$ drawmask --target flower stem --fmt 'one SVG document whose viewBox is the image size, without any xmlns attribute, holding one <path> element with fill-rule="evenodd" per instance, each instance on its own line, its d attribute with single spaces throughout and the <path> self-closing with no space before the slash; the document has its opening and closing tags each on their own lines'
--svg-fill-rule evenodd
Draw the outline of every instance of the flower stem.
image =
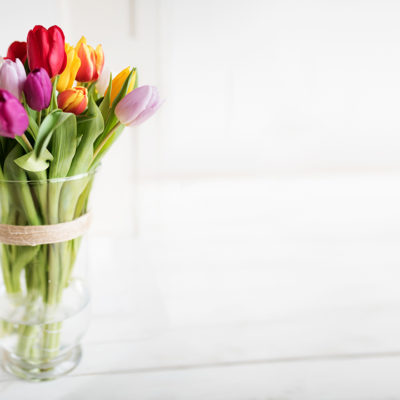
<svg viewBox="0 0 400 400">
<path fill-rule="evenodd" d="M 98 154 L 107 142 L 115 132 L 117 129 L 121 124 L 121 122 L 118 122 L 114 127 L 106 136 L 95 150 L 92 158 L 92 162 L 93 162 Z"/>
<path fill-rule="evenodd" d="M 37 118 L 37 124 L 39 128 L 41 121 L 41 119 L 42 111 L 40 111 L 42 110 L 38 111 Z"/>
<path fill-rule="evenodd" d="M 26 138 L 25 132 L 22 136 L 22 138 L 25 143 L 30 151 L 34 150 L 33 149 L 33 148 L 27 137 Z"/>
</svg>

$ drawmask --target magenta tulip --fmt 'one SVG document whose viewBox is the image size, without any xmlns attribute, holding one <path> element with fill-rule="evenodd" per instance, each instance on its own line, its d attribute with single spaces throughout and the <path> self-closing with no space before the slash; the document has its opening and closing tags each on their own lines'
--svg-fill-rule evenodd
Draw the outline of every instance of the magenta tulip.
<svg viewBox="0 0 400 400">
<path fill-rule="evenodd" d="M 26 79 L 23 90 L 29 107 L 35 110 L 39 111 L 44 109 L 48 107 L 50 103 L 52 91 L 52 84 L 49 76 L 46 70 L 42 68 L 37 69 L 29 73 Z"/>
<path fill-rule="evenodd" d="M 15 136 L 22 136 L 27 128 L 29 124 L 29 119 L 27 114 L 24 108 L 17 98 L 10 93 L 6 90 L 0 90 L 0 135 L 11 138 L 15 138 Z"/>
<path fill-rule="evenodd" d="M 18 58 L 14 61 L 7 59 L 6 58 L 0 67 L 0 88 L 8 91 L 20 100 L 22 100 L 22 94 L 23 86 L 26 80 L 26 73 L 22 63 Z"/>
<path fill-rule="evenodd" d="M 153 115 L 163 103 L 160 100 L 159 94 L 157 88 L 152 86 L 141 86 L 126 95 L 118 104 L 115 109 L 115 114 L 122 124 L 129 126 L 133 126 L 141 124 Z"/>
</svg>

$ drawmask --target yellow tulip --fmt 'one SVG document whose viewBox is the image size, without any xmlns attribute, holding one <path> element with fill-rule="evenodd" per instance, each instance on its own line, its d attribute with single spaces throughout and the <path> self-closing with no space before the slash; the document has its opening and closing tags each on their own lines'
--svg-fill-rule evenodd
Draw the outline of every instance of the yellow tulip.
<svg viewBox="0 0 400 400">
<path fill-rule="evenodd" d="M 111 105 L 118 94 L 130 73 L 130 69 L 131 68 L 127 67 L 118 74 L 112 81 L 110 104 Z M 136 71 L 134 71 L 132 77 L 132 78 L 127 91 L 127 94 L 132 91 L 135 83 L 136 77 Z M 108 87 L 104 95 L 106 96 L 108 91 Z"/>
<path fill-rule="evenodd" d="M 72 87 L 78 71 L 81 65 L 81 61 L 78 56 L 77 52 L 74 47 L 69 45 L 68 43 L 65 43 L 65 49 L 67 56 L 67 62 L 66 66 L 64 70 L 59 77 L 57 85 L 57 91 L 61 92 Z"/>
</svg>

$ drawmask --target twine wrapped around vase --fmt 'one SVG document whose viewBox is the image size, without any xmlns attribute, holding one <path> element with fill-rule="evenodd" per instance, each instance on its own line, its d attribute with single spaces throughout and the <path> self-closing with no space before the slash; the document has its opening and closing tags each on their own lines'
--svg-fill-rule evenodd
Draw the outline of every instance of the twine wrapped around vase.
<svg viewBox="0 0 400 400">
<path fill-rule="evenodd" d="M 27 226 L 0 224 L 0 243 L 11 245 L 28 246 L 33 246 L 63 242 L 71 240 L 81 236 L 87 232 L 90 226 L 91 218 L 91 213 L 87 213 L 69 222 L 60 223 L 49 225 L 35 225 Z"/>
</svg>

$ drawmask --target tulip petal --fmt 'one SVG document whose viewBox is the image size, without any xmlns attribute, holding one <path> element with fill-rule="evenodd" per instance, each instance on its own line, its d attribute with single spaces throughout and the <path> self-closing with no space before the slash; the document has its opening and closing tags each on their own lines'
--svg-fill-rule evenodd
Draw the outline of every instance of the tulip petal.
<svg viewBox="0 0 400 400">
<path fill-rule="evenodd" d="M 48 74 L 44 68 L 40 68 L 29 73 L 24 85 L 24 91 L 27 103 L 33 109 L 39 111 L 43 109 L 48 107 L 51 99 L 52 88 L 52 84 Z"/>
<path fill-rule="evenodd" d="M 24 83 L 26 79 L 26 75 L 25 70 L 20 60 L 18 58 L 14 63 L 12 60 L 6 59 L 0 67 L 0 88 L 8 91 L 20 100 L 22 99 L 22 88 Z"/>
<path fill-rule="evenodd" d="M 65 90 L 58 95 L 57 100 L 58 107 L 64 111 L 73 113 L 77 115 L 81 113 L 86 109 L 88 103 L 87 88 L 78 86 L 73 88 Z"/>
<path fill-rule="evenodd" d="M 158 100 L 158 101 L 148 108 L 141 113 L 129 126 L 136 126 L 141 124 L 154 115 L 164 102 L 164 101 L 165 100 L 161 101 Z"/>
<path fill-rule="evenodd" d="M 142 86 L 137 88 L 125 96 L 118 104 L 115 109 L 115 113 L 118 118 L 122 124 L 129 126 L 146 108 L 152 96 L 152 87 L 148 86 Z"/>
<path fill-rule="evenodd" d="M 66 60 L 65 45 L 65 37 L 63 32 L 58 26 L 54 25 L 48 29 L 49 45 L 52 50 L 48 56 L 49 67 L 51 70 L 51 76 L 54 76 L 58 74 L 62 73 L 65 68 L 67 59 Z"/>
<path fill-rule="evenodd" d="M 61 29 L 57 26 L 51 26 L 48 31 L 43 26 L 37 25 L 28 33 L 27 42 L 27 49 L 28 63 L 31 71 L 40 68 L 44 68 L 48 73 L 51 78 L 63 71 L 66 63 L 66 55 L 64 47 L 65 43 L 64 35 Z"/>
<path fill-rule="evenodd" d="M 25 42 L 14 41 L 9 47 L 7 53 L 7 58 L 13 61 L 16 61 L 16 59 L 20 59 L 23 64 L 26 60 L 27 56 L 27 43 Z"/>
<path fill-rule="evenodd" d="M 25 131 L 29 125 L 29 121 L 28 116 L 24 108 L 17 98 L 7 91 L 5 90 L 0 90 L 0 135 L 8 137 L 13 138 L 17 135 L 22 135 Z"/>
</svg>

